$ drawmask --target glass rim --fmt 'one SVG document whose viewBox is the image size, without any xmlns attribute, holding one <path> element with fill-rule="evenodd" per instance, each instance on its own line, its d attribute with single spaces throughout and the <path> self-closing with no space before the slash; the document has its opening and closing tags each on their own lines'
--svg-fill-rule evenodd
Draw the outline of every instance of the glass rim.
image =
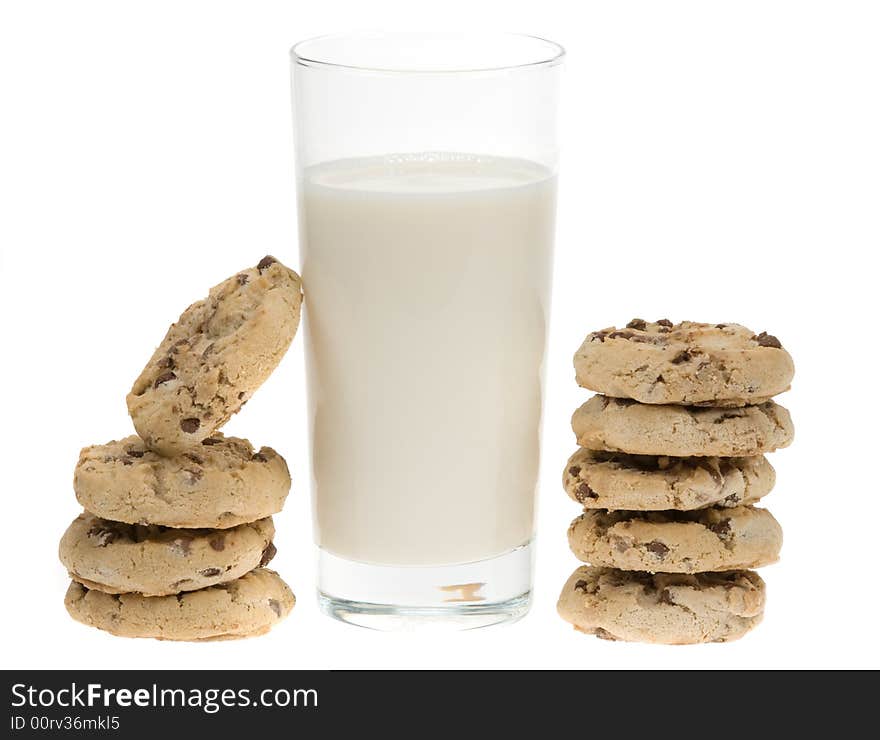
<svg viewBox="0 0 880 740">
<path fill-rule="evenodd" d="M 502 72 L 515 70 L 558 66 L 567 53 L 561 44 L 540 36 L 520 33 L 482 32 L 466 32 L 344 32 L 320 35 L 304 39 L 294 44 L 289 51 L 293 63 L 304 67 L 321 68 L 332 70 L 399 75 L 461 75 Z M 409 65 L 396 66 L 384 65 L 358 64 L 347 62 L 333 61 L 326 55 L 316 54 L 310 55 L 306 50 L 308 46 L 322 42 L 369 39 L 390 41 L 396 39 L 415 39 L 419 37 L 445 37 L 451 41 L 482 37 L 487 40 L 503 38 L 509 41 L 537 42 L 547 47 L 548 53 L 541 58 L 510 64 L 463 65 L 454 67 L 433 68 L 429 66 Z"/>
</svg>

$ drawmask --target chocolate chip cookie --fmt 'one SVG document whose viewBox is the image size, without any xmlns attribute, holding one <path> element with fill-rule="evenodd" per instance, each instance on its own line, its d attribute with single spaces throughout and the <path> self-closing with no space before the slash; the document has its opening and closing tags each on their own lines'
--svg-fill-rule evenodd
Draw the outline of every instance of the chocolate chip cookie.
<svg viewBox="0 0 880 740">
<path fill-rule="evenodd" d="M 242 271 L 211 289 L 208 297 L 190 306 L 171 327 L 127 396 L 128 409 L 138 433 L 150 448 L 166 455 L 175 455 L 201 443 L 235 414 L 278 365 L 291 343 L 299 324 L 302 295 L 300 276 L 271 257 L 266 257 L 255 267 Z"/>
<path fill-rule="evenodd" d="M 749 506 L 730 509 L 712 508 L 686 512 L 668 511 L 663 512 L 587 511 L 573 521 L 568 530 L 569 545 L 579 559 L 594 565 L 636 571 L 676 573 L 690 573 L 731 570 L 760 567 L 777 561 L 782 542 L 782 530 L 770 511 Z"/>
<path fill-rule="evenodd" d="M 589 450 L 581 448 L 568 459 L 563 476 L 563 485 L 569 496 L 588 509 L 637 510 L 690 510 L 712 506 L 732 507 L 755 502 L 771 491 L 775 481 L 775 471 L 764 456 L 724 458 L 714 457 L 679 457 L 636 455 L 616 452 Z"/>
<path fill-rule="evenodd" d="M 572 427 L 579 445 L 589 449 L 625 452 L 644 455 L 741 457 L 758 455 L 788 446 L 793 439 L 794 430 L 788 410 L 770 401 L 759 405 L 734 408 L 710 408 L 674 405 L 648 405 L 629 400 L 596 395 L 580 407 L 572 416 Z"/>
<path fill-rule="evenodd" d="M 652 322 L 634 318 L 624 329 L 610 328 L 590 333 L 573 357 L 578 385 L 609 396 L 634 399 L 642 403 L 726 406 L 757 405 L 788 389 L 794 374 L 794 363 L 777 338 L 764 332 L 756 333 L 738 324 L 672 323 L 667 320 Z"/>
<path fill-rule="evenodd" d="M 289 587 L 273 570 L 258 568 L 235 580 L 199 590 L 175 595 L 149 597 L 134 593 L 112 594 L 88 588 L 75 581 L 71 582 L 65 598 L 65 606 L 72 617 L 82 623 L 121 636 L 187 641 L 230 639 L 262 635 L 289 614 L 295 603 L 295 598 Z"/>
<path fill-rule="evenodd" d="M 692 575 L 627 572 L 607 568 L 579 567 L 569 578 L 562 591 L 557 607 L 560 616 L 580 631 L 606 639 L 668 644 L 687 644 L 731 641 L 741 637 L 761 621 L 765 600 L 765 584 L 758 574 L 750 571 L 738 571 Z"/>
<path fill-rule="evenodd" d="M 257 450 L 246 440 L 217 433 L 190 450 L 171 457 L 164 457 L 148 449 L 141 439 L 133 435 L 121 440 L 83 448 L 74 474 L 74 489 L 78 500 L 85 509 L 104 519 L 134 524 L 150 524 L 187 528 L 228 528 L 267 517 L 280 511 L 290 488 L 290 476 L 284 459 L 269 446 Z"/>
<path fill-rule="evenodd" d="M 233 580 L 271 560 L 275 552 L 273 543 L 274 529 L 271 517 L 225 530 L 197 529 L 175 529 L 153 525 L 135 525 L 103 520 L 85 511 L 72 522 L 59 543 L 59 557 L 73 579 L 89 588 L 111 593 L 137 592 L 147 596 L 160 596 L 195 590 Z"/>
</svg>

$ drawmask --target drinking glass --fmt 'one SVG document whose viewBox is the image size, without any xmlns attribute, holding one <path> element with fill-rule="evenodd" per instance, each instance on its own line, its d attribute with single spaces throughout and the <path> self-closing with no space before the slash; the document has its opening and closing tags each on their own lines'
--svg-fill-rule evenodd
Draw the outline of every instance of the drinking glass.
<svg viewBox="0 0 880 740">
<path fill-rule="evenodd" d="M 379 629 L 406 629 L 428 626 L 470 628 L 513 620 L 526 613 L 530 602 L 545 347 L 550 297 L 558 159 L 556 133 L 558 76 L 564 52 L 558 44 L 534 37 L 502 34 L 363 34 L 330 36 L 304 41 L 292 48 L 298 205 L 305 300 L 305 332 L 312 458 L 314 527 L 318 549 L 318 598 L 323 611 L 342 620 Z"/>
</svg>

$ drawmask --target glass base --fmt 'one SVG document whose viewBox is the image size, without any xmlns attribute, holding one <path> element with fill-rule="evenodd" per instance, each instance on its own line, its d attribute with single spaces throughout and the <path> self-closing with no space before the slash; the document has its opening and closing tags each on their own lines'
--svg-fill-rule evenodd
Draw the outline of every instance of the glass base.
<svg viewBox="0 0 880 740">
<path fill-rule="evenodd" d="M 344 559 L 323 550 L 318 549 L 318 602 L 323 612 L 336 619 L 355 625 L 383 631 L 464 630 L 517 621 L 527 613 L 531 599 L 532 545 L 528 543 L 505 554 L 481 561 L 447 566 L 389 566 L 368 564 Z"/>
</svg>

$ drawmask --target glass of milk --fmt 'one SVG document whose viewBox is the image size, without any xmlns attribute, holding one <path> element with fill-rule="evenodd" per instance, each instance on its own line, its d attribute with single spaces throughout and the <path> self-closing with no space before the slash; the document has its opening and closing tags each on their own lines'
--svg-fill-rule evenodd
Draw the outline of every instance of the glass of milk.
<svg viewBox="0 0 880 740">
<path fill-rule="evenodd" d="M 550 295 L 556 198 L 558 77 L 564 52 L 559 45 L 530 36 L 475 34 L 341 34 L 301 42 L 292 49 L 300 238 L 306 307 L 305 330 L 312 453 L 314 527 L 318 549 L 318 597 L 323 611 L 341 620 L 378 629 L 433 627 L 471 628 L 514 620 L 525 614 L 530 602 L 545 351 Z"/>
</svg>

